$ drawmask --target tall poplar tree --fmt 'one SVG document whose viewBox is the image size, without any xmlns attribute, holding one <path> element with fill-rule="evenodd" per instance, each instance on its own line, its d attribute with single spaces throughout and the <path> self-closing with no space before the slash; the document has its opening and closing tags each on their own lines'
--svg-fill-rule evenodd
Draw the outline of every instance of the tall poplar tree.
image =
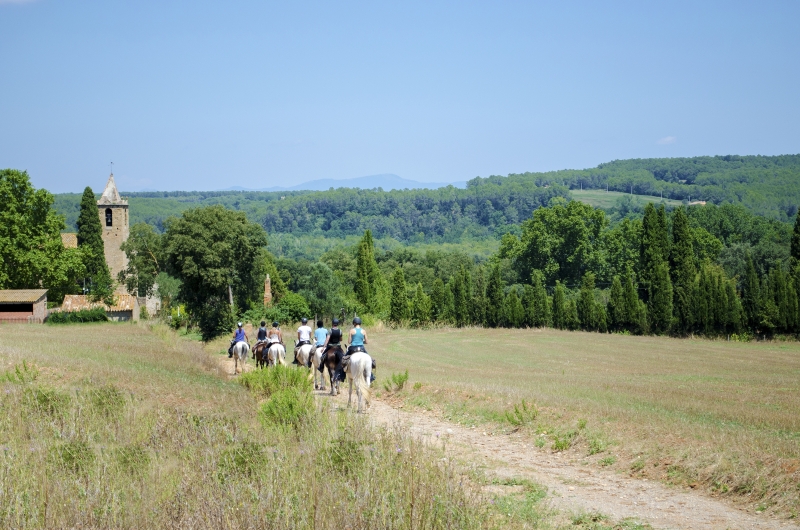
<svg viewBox="0 0 800 530">
<path fill-rule="evenodd" d="M 690 332 L 694 323 L 693 311 L 695 303 L 695 280 L 696 272 L 694 264 L 694 253 L 692 243 L 692 233 L 689 227 L 688 220 L 683 208 L 677 208 L 673 215 L 673 243 L 671 247 L 671 267 L 673 290 L 673 312 L 675 319 L 675 330 L 682 334 Z"/>
<path fill-rule="evenodd" d="M 356 279 L 354 288 L 357 301 L 368 311 L 376 311 L 378 304 L 380 274 L 374 254 L 374 245 L 370 229 L 366 230 L 360 242 L 358 247 L 356 269 Z"/>
<path fill-rule="evenodd" d="M 524 324 L 528 327 L 534 327 L 533 324 L 535 317 L 535 297 L 533 285 L 525 284 L 522 299 L 522 303 L 525 313 Z"/>
<path fill-rule="evenodd" d="M 417 283 L 415 293 L 412 299 L 410 310 L 410 318 L 415 325 L 420 326 L 427 324 L 431 319 L 431 299 L 425 294 L 421 283 Z"/>
<path fill-rule="evenodd" d="M 78 245 L 83 254 L 86 273 L 86 286 L 92 298 L 97 300 L 110 298 L 113 292 L 113 282 L 106 262 L 102 237 L 102 227 L 100 221 L 97 204 L 94 194 L 91 188 L 87 186 L 84 191 L 81 199 L 79 215 L 76 223 L 78 228 L 77 237 Z"/>
<path fill-rule="evenodd" d="M 633 275 L 629 270 L 627 275 L 624 287 L 624 299 L 626 320 L 624 324 L 624 328 L 633 333 L 642 333 L 646 332 L 646 315 L 644 303 L 639 299 L 637 286 L 634 284 Z"/>
<path fill-rule="evenodd" d="M 408 301 L 407 288 L 403 271 L 401 267 L 396 267 L 393 277 L 390 310 L 390 320 L 395 323 L 399 323 L 408 319 L 409 315 L 409 306 Z"/>
<path fill-rule="evenodd" d="M 759 319 L 759 304 L 760 298 L 759 287 L 759 282 L 755 267 L 751 256 L 748 254 L 746 260 L 746 268 L 745 277 L 742 286 L 742 305 L 747 327 L 754 330 L 758 325 Z"/>
<path fill-rule="evenodd" d="M 628 320 L 626 312 L 626 306 L 621 282 L 619 276 L 614 276 L 611 287 L 610 292 L 607 312 L 609 328 L 616 331 L 623 329 L 628 324 Z"/>
<path fill-rule="evenodd" d="M 673 304 L 673 295 L 672 286 L 669 274 L 669 269 L 666 261 L 663 261 L 656 265 L 655 272 L 650 288 L 649 297 L 648 312 L 652 325 L 652 329 L 657 335 L 669 331 L 672 318 Z"/>
<path fill-rule="evenodd" d="M 595 299 L 594 298 L 595 276 L 592 272 L 588 272 L 583 275 L 579 296 L 576 307 L 581 327 L 585 330 L 593 331 L 598 329 L 599 325 Z"/>
<path fill-rule="evenodd" d="M 483 267 L 476 267 L 475 272 L 472 294 L 472 318 L 474 323 L 478 325 L 486 325 L 486 320 L 487 303 L 486 294 L 486 281 L 484 269 Z"/>
<path fill-rule="evenodd" d="M 433 284 L 431 295 L 431 318 L 436 321 L 443 321 L 446 313 L 446 294 L 445 296 L 446 286 L 440 278 L 436 278 Z"/>
<path fill-rule="evenodd" d="M 504 323 L 505 327 L 516 328 L 521 328 L 524 324 L 525 316 L 525 312 L 519 297 L 515 289 L 511 289 L 510 293 L 505 297 L 504 312 Z"/>
</svg>

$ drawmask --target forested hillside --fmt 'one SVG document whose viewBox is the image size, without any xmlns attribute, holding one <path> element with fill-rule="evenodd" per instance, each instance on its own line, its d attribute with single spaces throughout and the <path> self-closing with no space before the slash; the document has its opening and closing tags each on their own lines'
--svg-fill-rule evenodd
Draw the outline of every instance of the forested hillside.
<svg viewBox="0 0 800 530">
<path fill-rule="evenodd" d="M 434 190 L 390 190 L 337 189 L 321 192 L 157 192 L 125 194 L 130 200 L 131 224 L 144 221 L 163 232 L 165 218 L 193 207 L 217 205 L 245 212 L 249 220 L 258 223 L 269 233 L 332 237 L 357 236 L 369 228 L 377 239 L 392 238 L 405 243 L 434 242 L 458 242 L 465 239 L 494 239 L 507 232 L 518 233 L 518 226 L 537 208 L 547 204 L 554 196 L 571 197 L 570 190 L 606 190 L 633 193 L 637 200 L 630 202 L 618 197 L 614 208 L 606 208 L 608 214 L 617 210 L 619 219 L 632 212 L 641 213 L 641 201 L 651 196 L 656 203 L 663 199 L 742 204 L 752 213 L 781 221 L 792 221 L 800 203 L 800 155 L 776 156 L 732 156 L 612 161 L 591 169 L 519 174 L 471 179 L 466 189 L 447 187 Z M 74 227 L 78 211 L 79 194 L 56 195 L 55 208 L 66 216 L 67 226 Z"/>
</svg>

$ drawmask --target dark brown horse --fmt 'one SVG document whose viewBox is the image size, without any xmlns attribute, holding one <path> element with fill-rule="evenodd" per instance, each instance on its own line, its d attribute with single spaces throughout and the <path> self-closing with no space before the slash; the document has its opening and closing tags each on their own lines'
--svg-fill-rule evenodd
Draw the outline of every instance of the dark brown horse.
<svg viewBox="0 0 800 530">
<path fill-rule="evenodd" d="M 253 355 L 256 361 L 256 368 L 262 368 L 268 364 L 268 360 L 267 356 L 268 348 L 269 344 L 265 342 L 258 342 L 253 348 Z"/>
<path fill-rule="evenodd" d="M 322 361 L 328 370 L 331 386 L 331 391 L 330 395 L 334 396 L 339 393 L 339 382 L 334 380 L 335 371 L 337 366 L 337 354 L 338 352 L 340 359 L 343 354 L 343 351 L 340 345 L 330 346 Z"/>
</svg>

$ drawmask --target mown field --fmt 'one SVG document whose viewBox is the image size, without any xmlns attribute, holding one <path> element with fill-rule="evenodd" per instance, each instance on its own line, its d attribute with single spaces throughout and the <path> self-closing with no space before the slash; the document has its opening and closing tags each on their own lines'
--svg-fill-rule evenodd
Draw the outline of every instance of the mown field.
<svg viewBox="0 0 800 530">
<path fill-rule="evenodd" d="M 407 369 L 411 378 L 400 395 L 408 405 L 438 411 L 443 417 L 465 424 L 488 424 L 500 432 L 521 427 L 510 423 L 505 415 L 524 400 L 537 405 L 540 415 L 522 425 L 542 449 L 556 450 L 565 447 L 593 464 L 730 497 L 733 501 L 794 517 L 800 508 L 800 343 L 751 343 L 630 336 L 548 330 L 439 329 L 372 332 L 371 350 L 380 365 L 379 380 Z"/>
<path fill-rule="evenodd" d="M 632 197 L 634 204 L 643 208 L 647 203 L 653 202 L 660 205 L 662 198 L 647 195 L 631 194 L 615 191 L 608 191 L 597 189 L 587 189 L 583 190 L 569 190 L 573 199 L 586 203 L 596 208 L 609 209 L 615 207 L 617 200 L 621 197 Z M 683 203 L 678 200 L 668 199 L 663 199 L 664 204 L 668 206 L 679 206 Z"/>
<path fill-rule="evenodd" d="M 0 528 L 331 528 L 557 528 L 587 528 L 586 518 L 559 518 L 543 501 L 547 494 L 537 485 L 525 483 L 524 491 L 507 496 L 485 493 L 486 478 L 463 473 L 444 460 L 443 453 L 399 432 L 371 427 L 367 416 L 314 406 L 309 381 L 302 376 L 284 390 L 269 394 L 262 376 L 281 372 L 253 372 L 232 379 L 219 371 L 219 346 L 179 337 L 164 326 L 107 323 L 70 325 L 1 325 L 0 332 Z M 250 382 L 249 390 L 238 383 L 244 379 Z M 591 528 L 612 528 L 593 523 Z M 286 374 L 300 374 L 293 367 Z"/>
</svg>

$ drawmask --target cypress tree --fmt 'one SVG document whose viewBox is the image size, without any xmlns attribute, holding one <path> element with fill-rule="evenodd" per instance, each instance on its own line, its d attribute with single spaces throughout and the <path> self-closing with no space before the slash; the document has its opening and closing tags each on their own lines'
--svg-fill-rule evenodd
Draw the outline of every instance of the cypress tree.
<svg viewBox="0 0 800 530">
<path fill-rule="evenodd" d="M 770 335 L 775 331 L 779 317 L 779 312 L 774 300 L 769 277 L 765 276 L 762 280 L 759 290 L 759 298 L 756 327 L 758 331 Z"/>
<path fill-rule="evenodd" d="M 669 235 L 669 231 L 666 212 L 664 204 L 661 204 L 658 209 L 658 241 L 660 248 L 660 253 L 662 260 L 667 261 L 670 255 L 670 250 L 671 244 Z"/>
<path fill-rule="evenodd" d="M 515 289 L 511 289 L 510 293 L 506 296 L 505 303 L 505 313 L 504 324 L 506 327 L 517 328 L 524 326 L 525 312 L 519 297 Z"/>
<path fill-rule="evenodd" d="M 390 309 L 390 320 L 395 323 L 399 323 L 409 318 L 409 308 L 407 290 L 403 271 L 401 267 L 396 267 L 393 277 L 392 290 Z"/>
<path fill-rule="evenodd" d="M 584 274 L 577 303 L 577 311 L 580 324 L 583 329 L 589 331 L 593 331 L 598 329 L 598 322 L 596 304 L 594 297 L 595 276 L 591 271 Z"/>
<path fill-rule="evenodd" d="M 504 294 L 504 283 L 500 274 L 499 266 L 495 265 L 492 269 L 488 282 L 486 294 L 487 299 L 486 322 L 489 327 L 497 327 L 501 325 L 503 320 Z"/>
<path fill-rule="evenodd" d="M 545 327 L 549 325 L 550 321 L 550 310 L 547 293 L 544 284 L 544 276 L 542 272 L 538 270 L 533 270 L 532 277 L 534 296 L 534 301 L 532 325 L 536 327 Z"/>
<path fill-rule="evenodd" d="M 102 238 L 102 228 L 94 193 L 90 187 L 86 187 L 81 198 L 79 215 L 76 223 L 78 228 L 77 237 L 78 246 L 82 250 L 87 277 L 87 287 L 93 299 L 108 298 L 113 291 L 113 284 L 104 254 L 104 244 Z"/>
<path fill-rule="evenodd" d="M 624 328 L 628 324 L 629 320 L 627 316 L 625 300 L 622 285 L 619 276 L 614 276 L 610 292 L 607 313 L 608 326 L 611 330 L 618 331 Z"/>
<path fill-rule="evenodd" d="M 454 314 L 453 315 L 456 326 L 462 327 L 468 324 L 470 319 L 470 313 L 467 301 L 468 301 L 467 293 L 465 288 L 464 279 L 465 272 L 463 267 L 460 272 L 455 275 L 450 283 L 450 285 L 453 295 Z"/>
<path fill-rule="evenodd" d="M 800 210 L 798 210 L 794 226 L 790 247 L 790 255 L 793 260 L 795 264 L 800 263 Z"/>
<path fill-rule="evenodd" d="M 577 310 L 577 306 L 574 300 L 568 299 L 565 304 L 566 309 L 565 313 L 566 319 L 566 328 L 572 330 L 576 330 L 580 328 L 580 322 Z"/>
<path fill-rule="evenodd" d="M 431 320 L 431 299 L 424 292 L 421 283 L 417 283 L 416 290 L 410 305 L 410 317 L 417 326 L 425 325 Z"/>
<path fill-rule="evenodd" d="M 472 293 L 472 315 L 473 323 L 480 325 L 485 325 L 486 313 L 486 281 L 483 267 L 478 267 L 475 271 L 474 283 Z"/>
<path fill-rule="evenodd" d="M 688 219 L 683 209 L 679 207 L 673 215 L 673 243 L 671 249 L 671 266 L 673 289 L 673 301 L 676 331 L 682 334 L 688 333 L 692 328 L 694 321 L 693 309 L 695 304 L 694 300 L 695 280 L 696 273 L 694 263 L 694 253 L 692 243 L 692 234 L 689 228 Z"/>
<path fill-rule="evenodd" d="M 642 223 L 642 233 L 640 245 L 640 254 L 641 284 L 644 289 L 644 298 L 646 302 L 649 301 L 649 297 L 654 279 L 656 266 L 663 261 L 663 257 L 661 253 L 662 247 L 660 239 L 661 233 L 659 223 L 658 214 L 652 203 L 648 203 L 645 207 Z"/>
<path fill-rule="evenodd" d="M 776 328 L 780 331 L 786 331 L 789 318 L 789 305 L 788 301 L 786 279 L 781 267 L 776 267 L 771 270 L 769 275 L 770 279 L 771 289 L 774 301 L 778 311 L 778 315 L 776 321 Z"/>
<path fill-rule="evenodd" d="M 469 269 L 462 267 L 462 281 L 464 288 L 464 304 L 465 308 L 464 315 L 464 320 L 467 325 L 475 323 L 473 317 L 474 313 L 473 302 L 473 286 L 472 275 Z"/>
<path fill-rule="evenodd" d="M 434 321 L 443 321 L 444 319 L 446 300 L 445 292 L 446 288 L 443 282 L 440 278 L 436 278 L 433 284 L 431 295 L 431 316 Z"/>
<path fill-rule="evenodd" d="M 365 230 L 364 234 L 359 244 L 358 248 L 356 270 L 356 280 L 354 288 L 357 301 L 368 311 L 376 311 L 378 304 L 378 284 L 380 280 L 380 274 L 374 254 L 374 246 L 372 236 L 370 230 Z"/>
<path fill-rule="evenodd" d="M 442 311 L 442 321 L 446 322 L 451 324 L 455 322 L 455 316 L 454 299 L 452 286 L 452 282 L 448 282 L 444 289 L 444 301 Z"/>
<path fill-rule="evenodd" d="M 791 333 L 796 333 L 800 332 L 800 298 L 798 295 L 796 281 L 794 275 L 790 274 L 787 277 L 787 304 L 788 308 L 787 321 L 787 330 Z"/>
<path fill-rule="evenodd" d="M 736 282 L 732 279 L 726 279 L 725 285 L 727 316 L 726 323 L 728 333 L 737 333 L 741 331 L 742 317 L 742 311 L 741 302 L 736 291 Z"/>
<path fill-rule="evenodd" d="M 638 291 L 633 281 L 633 275 L 629 270 L 624 287 L 624 299 L 625 309 L 624 313 L 626 320 L 623 327 L 631 332 L 644 333 L 647 326 L 642 324 L 647 321 L 641 306 L 644 303 L 639 300 Z"/>
<path fill-rule="evenodd" d="M 669 331 L 672 318 L 672 301 L 673 297 L 672 286 L 669 274 L 667 263 L 663 261 L 656 265 L 652 282 L 649 291 L 649 298 L 648 311 L 652 324 L 652 329 L 657 335 Z"/>
<path fill-rule="evenodd" d="M 532 285 L 526 284 L 523 292 L 522 303 L 525 313 L 524 325 L 528 327 L 534 327 L 536 305 L 535 298 L 534 289 Z"/>
<path fill-rule="evenodd" d="M 759 318 L 759 302 L 760 298 L 758 277 L 751 257 L 748 253 L 747 258 L 745 276 L 742 287 L 742 306 L 747 327 L 752 330 L 755 331 L 758 326 Z"/>
<path fill-rule="evenodd" d="M 566 329 L 567 325 L 567 312 L 565 290 L 563 285 L 560 281 L 556 281 L 556 284 L 553 297 L 552 318 L 554 327 L 558 329 Z"/>
</svg>

